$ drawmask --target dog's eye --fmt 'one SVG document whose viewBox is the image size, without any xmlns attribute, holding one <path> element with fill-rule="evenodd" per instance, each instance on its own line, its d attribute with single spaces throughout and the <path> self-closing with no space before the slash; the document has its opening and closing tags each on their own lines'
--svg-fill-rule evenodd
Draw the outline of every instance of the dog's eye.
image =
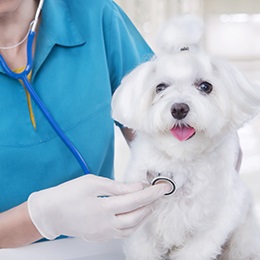
<svg viewBox="0 0 260 260">
<path fill-rule="evenodd" d="M 213 88 L 212 84 L 206 81 L 203 82 L 198 85 L 198 90 L 204 93 L 209 94 L 212 92 Z"/>
<path fill-rule="evenodd" d="M 160 83 L 160 84 L 156 86 L 156 93 L 159 93 L 164 90 L 168 87 L 168 84 L 164 83 Z"/>
</svg>

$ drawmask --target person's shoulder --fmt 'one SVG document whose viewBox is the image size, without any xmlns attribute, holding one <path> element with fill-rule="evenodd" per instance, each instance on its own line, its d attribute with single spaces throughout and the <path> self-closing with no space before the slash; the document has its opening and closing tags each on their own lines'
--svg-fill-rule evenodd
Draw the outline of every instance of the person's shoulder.
<svg viewBox="0 0 260 260">
<path fill-rule="evenodd" d="M 121 10 L 117 4 L 112 0 L 61 0 L 65 2 L 66 2 L 73 17 L 77 20 L 86 20 L 84 19 L 95 21 L 99 21 L 101 16 L 103 18 L 101 19 L 106 19 L 111 20 L 112 16 L 113 17 L 121 16 Z"/>
<path fill-rule="evenodd" d="M 107 26 L 110 26 L 114 17 L 120 17 L 120 12 L 116 3 L 112 0 L 54 0 L 60 2 L 58 3 L 63 2 L 64 9 L 66 8 L 69 12 L 69 14 L 74 22 L 80 27 L 81 27 L 81 31 L 86 31 L 86 29 L 93 28 L 96 26 L 96 29 L 101 28 L 106 29 Z M 47 0 L 52 2 L 53 0 Z"/>
<path fill-rule="evenodd" d="M 102 9 L 106 7 L 110 7 L 114 8 L 114 4 L 115 4 L 113 0 L 72 0 L 62 0 L 64 1 L 70 6 L 75 7 L 79 7 L 83 9 L 84 10 L 98 10 Z"/>
</svg>

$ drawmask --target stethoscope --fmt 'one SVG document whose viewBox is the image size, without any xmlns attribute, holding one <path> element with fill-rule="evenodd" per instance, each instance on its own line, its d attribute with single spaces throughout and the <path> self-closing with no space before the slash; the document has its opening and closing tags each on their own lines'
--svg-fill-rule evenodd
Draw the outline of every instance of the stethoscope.
<svg viewBox="0 0 260 260">
<path fill-rule="evenodd" d="M 176 193 L 178 189 L 182 188 L 183 186 L 187 181 L 187 176 L 182 174 L 177 174 L 170 172 L 166 172 L 168 173 L 158 173 L 157 172 L 157 176 L 153 177 L 153 179 L 148 182 L 152 185 L 163 183 L 164 183 L 168 184 L 170 188 L 168 192 L 163 195 L 167 196 L 172 195 Z M 156 174 L 153 174 L 153 176 L 156 175 Z M 168 176 L 165 176 L 166 175 Z"/>
<path fill-rule="evenodd" d="M 32 69 L 33 59 L 33 55 L 32 51 L 33 47 L 33 43 L 35 36 L 35 32 L 38 21 L 39 16 L 44 2 L 44 0 L 40 0 L 40 2 L 36 12 L 35 17 L 33 21 L 30 26 L 29 32 L 25 39 L 18 44 L 16 46 L 22 43 L 28 36 L 27 45 L 27 64 L 24 70 L 20 73 L 16 73 L 11 70 L 8 66 L 1 54 L 0 57 L 0 63 L 4 72 L 10 77 L 22 81 L 26 89 L 29 93 L 44 115 L 53 129 L 54 129 L 57 134 L 70 150 L 79 163 L 84 173 L 86 174 L 90 173 L 89 167 L 80 153 L 71 141 L 65 134 L 51 114 L 43 102 L 34 90 L 30 82 L 27 77 Z"/>
<path fill-rule="evenodd" d="M 35 32 L 44 1 L 45 0 L 40 0 L 39 5 L 36 12 L 35 17 L 30 26 L 29 32 L 26 36 L 21 42 L 16 45 L 11 47 L 11 48 L 15 47 L 19 45 L 28 38 L 27 41 L 27 64 L 25 68 L 22 72 L 18 73 L 13 72 L 9 67 L 0 53 L 0 63 L 4 72 L 10 77 L 21 81 L 24 85 L 26 89 L 29 93 L 51 126 L 64 143 L 69 149 L 77 160 L 85 174 L 89 174 L 90 172 L 89 168 L 86 162 L 80 153 L 71 141 L 65 134 L 40 98 L 35 91 L 27 77 L 32 70 L 33 60 L 33 43 L 35 36 Z M 153 185 L 164 182 L 166 182 L 171 185 L 171 190 L 164 195 L 170 195 L 174 193 L 179 185 L 172 179 L 164 176 L 156 176 L 150 184 Z"/>
</svg>

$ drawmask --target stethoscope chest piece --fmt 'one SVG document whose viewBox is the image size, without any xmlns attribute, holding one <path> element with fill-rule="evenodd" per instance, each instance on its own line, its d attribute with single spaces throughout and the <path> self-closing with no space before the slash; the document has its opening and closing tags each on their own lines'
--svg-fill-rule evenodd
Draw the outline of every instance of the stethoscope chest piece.
<svg viewBox="0 0 260 260">
<path fill-rule="evenodd" d="M 155 177 L 151 182 L 151 185 L 153 185 L 161 183 L 166 183 L 170 185 L 171 186 L 171 190 L 168 192 L 164 194 L 166 196 L 174 194 L 176 190 L 176 185 L 174 181 L 170 178 L 163 176 L 159 176 Z"/>
</svg>

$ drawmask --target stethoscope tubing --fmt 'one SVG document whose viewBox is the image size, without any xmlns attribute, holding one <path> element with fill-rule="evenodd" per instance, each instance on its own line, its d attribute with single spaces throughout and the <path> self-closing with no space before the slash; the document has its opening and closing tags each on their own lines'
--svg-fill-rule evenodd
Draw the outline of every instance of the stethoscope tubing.
<svg viewBox="0 0 260 260">
<path fill-rule="evenodd" d="M 89 174 L 90 172 L 89 167 L 80 153 L 71 141 L 66 135 L 61 128 L 38 95 L 33 88 L 30 82 L 27 77 L 32 69 L 33 60 L 32 49 L 35 33 L 34 31 L 30 31 L 28 36 L 27 49 L 27 64 L 25 70 L 20 73 L 16 73 L 11 70 L 1 55 L 0 56 L 0 63 L 5 73 L 12 78 L 22 81 L 25 87 L 49 123 L 56 133 L 61 139 L 64 143 L 69 149 L 77 160 L 85 174 Z"/>
<path fill-rule="evenodd" d="M 31 31 L 30 31 L 28 35 L 27 50 L 27 64 L 24 70 L 20 73 L 16 73 L 14 72 L 10 69 L 1 54 L 0 57 L 0 62 L 4 72 L 10 77 L 19 80 L 23 80 L 21 79 L 25 76 L 26 78 L 29 74 L 32 68 L 33 59 L 32 56 L 32 49 L 33 41 L 35 36 L 35 32 Z"/>
</svg>

